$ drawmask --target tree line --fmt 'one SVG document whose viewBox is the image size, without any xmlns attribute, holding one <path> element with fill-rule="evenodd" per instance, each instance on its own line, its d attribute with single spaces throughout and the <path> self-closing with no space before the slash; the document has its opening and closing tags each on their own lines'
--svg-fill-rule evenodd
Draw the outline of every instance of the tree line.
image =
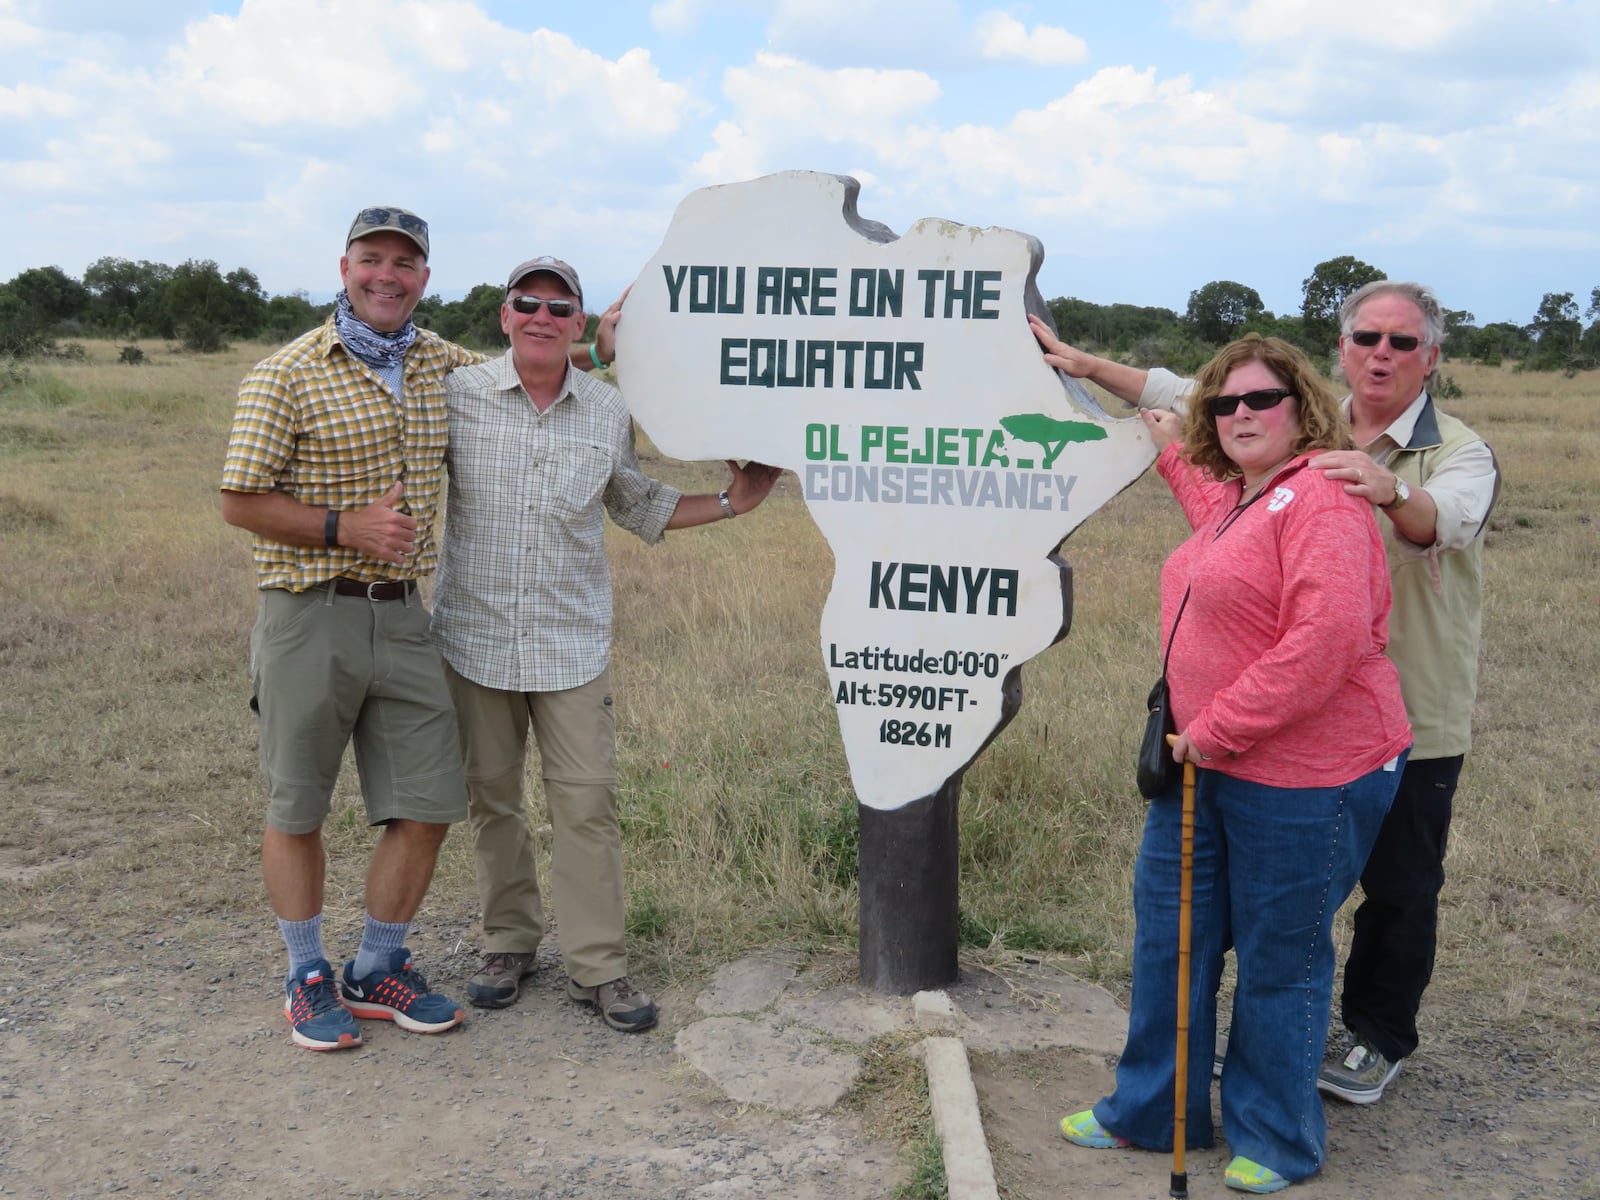
<svg viewBox="0 0 1600 1200">
<path fill-rule="evenodd" d="M 1222 345 L 1248 332 L 1281 337 L 1315 356 L 1331 356 L 1338 345 L 1338 312 L 1346 297 L 1365 284 L 1388 278 L 1381 270 L 1349 255 L 1319 262 L 1303 282 L 1301 311 L 1277 315 L 1267 311 L 1257 290 L 1235 281 L 1213 281 L 1191 292 L 1185 312 L 1124 304 L 1100 305 L 1065 297 L 1048 302 L 1062 339 L 1143 366 L 1165 366 L 1191 374 Z M 1574 292 L 1546 293 L 1529 323 L 1493 322 L 1479 326 L 1470 310 L 1445 311 L 1445 353 L 1448 358 L 1497 366 L 1509 361 L 1525 369 L 1574 371 L 1600 368 L 1600 287 L 1594 287 L 1583 311 Z"/>
<path fill-rule="evenodd" d="M 304 291 L 268 297 L 254 272 L 242 267 L 224 273 L 213 260 L 188 260 L 177 266 L 103 256 L 74 278 L 55 266 L 30 268 L 0 286 L 0 356 L 24 357 L 55 352 L 57 339 L 79 336 L 176 341 L 192 353 L 224 350 L 230 340 L 284 342 L 324 320 L 333 304 L 312 305 Z M 1231 280 L 1211 281 L 1191 292 L 1186 311 L 1057 297 L 1048 304 L 1062 338 L 1141 366 L 1161 365 L 1191 373 L 1223 344 L 1249 331 L 1279 336 L 1320 357 L 1331 354 L 1338 339 L 1338 307 L 1355 288 L 1386 277 L 1382 271 L 1349 255 L 1319 262 L 1303 282 L 1301 311 L 1276 315 L 1266 310 L 1256 289 Z M 1445 351 L 1450 358 L 1493 365 L 1511 362 L 1528 369 L 1574 371 L 1600 368 L 1600 287 L 1594 287 L 1583 309 L 1575 292 L 1546 293 L 1529 323 L 1493 322 L 1480 327 L 1471 311 L 1447 311 Z M 492 351 L 505 345 L 498 321 L 504 288 L 485 282 L 454 302 L 428 295 L 416 306 L 416 324 L 469 347 Z"/>
<path fill-rule="evenodd" d="M 0 356 L 25 357 L 55 353 L 57 339 L 85 336 L 135 340 L 145 338 L 179 342 L 188 352 L 221 352 L 233 339 L 282 343 L 323 322 L 334 303 L 312 304 L 304 291 L 268 297 L 255 274 L 242 266 L 226 273 L 212 260 L 189 260 L 175 267 L 161 263 L 104 257 L 89 265 L 79 280 L 55 266 L 27 269 L 0 286 Z M 416 323 L 456 342 L 476 349 L 495 350 L 506 345 L 498 321 L 504 286 L 480 284 L 460 300 L 447 302 L 435 293 L 419 302 L 414 317 Z M 590 316 L 590 337 L 597 318 Z"/>
</svg>

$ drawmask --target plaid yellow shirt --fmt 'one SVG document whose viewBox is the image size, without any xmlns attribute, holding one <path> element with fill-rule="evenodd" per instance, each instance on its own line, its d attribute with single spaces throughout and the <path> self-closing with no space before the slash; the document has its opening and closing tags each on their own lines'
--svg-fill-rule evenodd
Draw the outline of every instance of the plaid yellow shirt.
<svg viewBox="0 0 1600 1200">
<path fill-rule="evenodd" d="M 338 575 L 361 580 L 412 579 L 432 573 L 438 560 L 435 534 L 448 425 L 443 379 L 449 370 L 478 362 L 483 358 L 421 329 L 404 362 L 403 407 L 377 373 L 346 351 L 330 320 L 298 338 L 258 364 L 240 386 L 221 484 L 222 490 L 253 494 L 279 490 L 310 506 L 354 511 L 380 499 L 399 478 L 404 480 L 403 504 L 418 523 L 415 555 L 403 569 L 349 549 L 291 545 L 256 536 L 252 546 L 259 587 L 300 591 Z"/>
</svg>

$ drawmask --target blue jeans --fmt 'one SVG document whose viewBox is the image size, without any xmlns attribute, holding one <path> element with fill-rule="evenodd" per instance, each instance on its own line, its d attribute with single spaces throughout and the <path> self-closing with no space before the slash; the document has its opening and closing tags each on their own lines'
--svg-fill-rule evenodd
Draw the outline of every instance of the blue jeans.
<svg viewBox="0 0 1600 1200">
<path fill-rule="evenodd" d="M 1378 769 L 1342 787 L 1285 789 L 1245 782 L 1211 770 L 1198 770 L 1195 812 L 1186 1142 L 1189 1148 L 1209 1148 L 1214 1141 L 1210 1103 L 1217 993 L 1226 949 L 1235 948 L 1238 974 L 1228 1054 L 1221 1083 L 1222 1124 L 1231 1149 L 1295 1181 L 1318 1172 L 1326 1152 L 1326 1122 L 1316 1086 L 1328 1030 L 1335 955 L 1331 932 L 1335 913 L 1355 886 L 1401 776 L 1405 755 L 1389 770 Z M 1171 1151 L 1176 1057 L 1176 990 L 1182 798 L 1176 789 L 1151 802 L 1135 871 L 1134 898 L 1136 925 L 1128 1039 L 1116 1072 L 1116 1090 L 1094 1106 L 1095 1116 L 1106 1129 L 1145 1148 Z"/>
</svg>

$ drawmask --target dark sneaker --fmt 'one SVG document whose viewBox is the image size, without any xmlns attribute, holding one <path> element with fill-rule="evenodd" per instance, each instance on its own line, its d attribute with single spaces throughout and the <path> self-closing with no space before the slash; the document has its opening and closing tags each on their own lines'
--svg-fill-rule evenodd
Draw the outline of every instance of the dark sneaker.
<svg viewBox="0 0 1600 1200">
<path fill-rule="evenodd" d="M 352 976 L 353 960 L 346 964 L 340 980 L 339 991 L 345 1005 L 357 1018 L 390 1020 L 405 1030 L 421 1033 L 440 1033 L 465 1021 L 465 1011 L 448 997 L 430 990 L 425 977 L 413 968 L 410 950 L 401 948 L 392 953 L 389 969 L 376 971 L 358 980 Z"/>
<path fill-rule="evenodd" d="M 1355 1104 L 1366 1105 L 1380 1100 L 1387 1085 L 1401 1070 L 1402 1060 L 1391 1062 L 1374 1049 L 1357 1040 L 1342 1060 L 1324 1066 L 1318 1079 L 1319 1090 Z"/>
<path fill-rule="evenodd" d="M 361 1046 L 361 1036 L 354 1018 L 340 1001 L 331 965 L 325 960 L 319 960 L 303 967 L 301 971 L 286 980 L 285 1014 L 291 1025 L 291 1036 L 295 1044 L 313 1050 L 337 1050 Z"/>
<path fill-rule="evenodd" d="M 626 976 L 592 987 L 585 987 L 568 977 L 567 994 L 570 999 L 593 1007 L 611 1028 L 624 1032 L 636 1032 L 645 1030 L 655 1025 L 658 1019 L 657 1007 L 649 995 L 636 989 Z"/>
<path fill-rule="evenodd" d="M 522 953 L 500 952 L 487 954 L 479 971 L 469 978 L 467 985 L 468 998 L 473 1005 L 486 1008 L 503 1008 L 512 1004 L 518 999 L 521 981 L 536 973 L 536 953 Z"/>
</svg>

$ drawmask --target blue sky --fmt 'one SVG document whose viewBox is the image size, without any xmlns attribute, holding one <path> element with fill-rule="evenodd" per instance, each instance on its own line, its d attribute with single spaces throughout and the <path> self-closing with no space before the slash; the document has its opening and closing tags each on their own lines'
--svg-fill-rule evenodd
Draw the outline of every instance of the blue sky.
<svg viewBox="0 0 1600 1200">
<path fill-rule="evenodd" d="M 343 233 L 358 207 L 387 202 L 416 209 L 433 225 L 432 290 L 451 298 L 536 253 L 557 253 L 577 265 L 592 303 L 612 298 L 653 254 L 681 197 L 696 188 L 798 167 L 856 176 L 862 214 L 902 232 L 920 216 L 1023 229 L 1044 242 L 1043 295 L 1185 308 L 1190 291 L 1219 278 L 1253 286 L 1273 312 L 1298 311 L 1302 281 L 1319 261 L 1350 253 L 1395 277 L 1418 278 L 1482 321 L 1530 321 L 1544 292 L 1575 292 L 1583 305 L 1600 281 L 1600 4 L 1593 0 L 1146 0 L 1012 4 L 937 0 L 673 0 L 554 5 L 487 0 L 0 0 L 0 282 L 31 266 L 57 265 L 74 276 L 102 255 L 176 263 L 194 257 L 252 269 L 270 293 L 332 294 Z"/>
</svg>

